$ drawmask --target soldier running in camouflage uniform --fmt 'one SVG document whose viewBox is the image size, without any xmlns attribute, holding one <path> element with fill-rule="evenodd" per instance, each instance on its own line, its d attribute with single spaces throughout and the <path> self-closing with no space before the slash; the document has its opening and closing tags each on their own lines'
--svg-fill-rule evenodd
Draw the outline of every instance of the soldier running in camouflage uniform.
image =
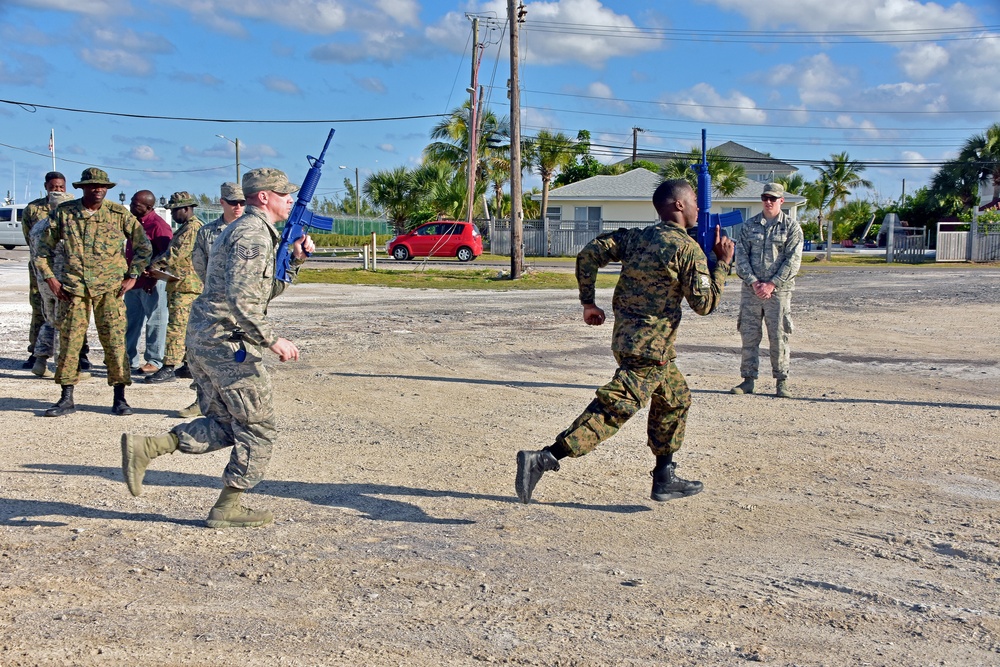
<svg viewBox="0 0 1000 667">
<path fill-rule="evenodd" d="M 648 445 L 656 457 L 651 495 L 654 501 L 665 501 L 699 493 L 703 483 L 676 477 L 673 454 L 681 448 L 691 398 L 686 382 L 674 363 L 674 342 L 681 317 L 682 299 L 698 314 L 707 315 L 717 307 L 733 259 L 734 243 L 716 232 L 715 253 L 719 263 L 710 274 L 705 255 L 687 231 L 697 225 L 698 209 L 695 193 L 686 180 L 678 179 L 662 183 L 653 194 L 653 204 L 661 222 L 641 229 L 623 229 L 596 237 L 578 255 L 576 272 L 585 323 L 600 326 L 605 320 L 605 312 L 595 305 L 595 283 L 598 269 L 616 260 L 623 264 L 613 299 L 615 321 L 611 346 L 619 367 L 613 379 L 596 392 L 596 397 L 572 425 L 557 436 L 554 444 L 539 451 L 518 452 L 515 489 L 520 500 L 527 504 L 543 472 L 559 470 L 559 459 L 584 455 L 612 436 L 630 418 L 651 400 L 647 429 Z"/>
<path fill-rule="evenodd" d="M 192 304 L 203 288 L 202 280 L 194 270 L 192 263 L 192 253 L 196 239 L 204 223 L 193 213 L 197 202 L 189 192 L 173 192 L 167 205 L 174 222 L 180 225 L 171 240 L 166 257 L 154 267 L 163 269 L 179 280 L 167 282 L 166 288 L 168 312 L 169 310 L 163 366 L 144 380 L 148 383 L 159 383 L 177 380 L 174 368 L 184 360 L 185 350 L 185 338 Z"/>
<path fill-rule="evenodd" d="M 204 291 L 193 306 L 187 336 L 188 364 L 201 389 L 199 399 L 203 417 L 174 427 L 169 433 L 145 438 L 125 433 L 121 439 L 123 476 L 132 495 L 141 495 L 143 476 L 151 458 L 176 451 L 198 454 L 232 447 L 229 463 L 223 475 L 224 487 L 206 522 L 212 528 L 261 526 L 274 520 L 270 512 L 239 506 L 240 495 L 261 481 L 271 456 L 276 431 L 271 382 L 263 363 L 263 349 L 270 349 L 283 361 L 299 359 L 299 351 L 291 341 L 277 336 L 265 314 L 269 301 L 284 291 L 286 284 L 275 279 L 275 253 L 281 237 L 273 224 L 288 217 L 293 202 L 290 193 L 298 190 L 280 170 L 262 168 L 245 173 L 242 186 L 250 205 L 244 215 L 224 229 L 214 244 L 208 265 Z M 306 234 L 293 244 L 293 274 L 316 247 Z"/>
<path fill-rule="evenodd" d="M 128 415 L 133 413 L 125 399 L 124 388 L 132 382 L 125 348 L 125 313 L 123 296 L 149 262 L 152 247 L 142 227 L 128 209 L 105 199 L 108 189 L 115 187 L 103 170 L 91 167 L 84 170 L 80 180 L 72 185 L 83 190 L 83 198 L 62 204 L 55 212 L 48 230 L 41 240 L 36 267 L 56 297 L 67 302 L 60 330 L 60 343 L 55 380 L 63 389 L 60 400 L 45 412 L 45 416 L 55 417 L 75 412 L 73 389 L 79 378 L 78 358 L 93 311 L 100 341 L 104 349 L 108 383 L 114 388 L 112 412 L 117 415 Z M 62 280 L 56 277 L 51 264 L 60 240 L 64 242 L 66 265 Z M 135 252 L 131 265 L 126 261 L 123 250 L 127 239 L 132 241 Z"/>
<path fill-rule="evenodd" d="M 738 239 L 736 265 L 737 273 L 743 281 L 737 326 L 742 338 L 742 356 L 740 372 L 743 381 L 731 390 L 733 394 L 752 394 L 758 373 L 759 347 L 762 337 L 762 320 L 767 324 L 772 373 L 776 381 L 776 396 L 786 398 L 792 397 L 787 380 L 790 361 L 789 337 L 793 330 L 790 306 L 795 277 L 799 271 L 804 241 L 804 236 L 799 224 L 780 209 L 784 199 L 784 187 L 778 183 L 767 183 L 762 192 L 763 211 L 743 224 Z"/>
<path fill-rule="evenodd" d="M 225 227 L 243 215 L 245 208 L 246 200 L 241 186 L 234 182 L 226 182 L 221 185 L 220 192 L 220 200 L 223 210 L 222 216 L 216 220 L 203 226 L 199 231 L 197 235 L 191 257 L 192 267 L 204 284 L 206 276 L 210 251 L 215 240 Z M 202 415 L 197 397 L 193 403 L 178 411 L 178 416 L 185 419 Z M 189 370 L 185 374 L 175 371 L 176 377 L 192 377 Z M 198 383 L 193 381 L 190 387 L 199 393 Z"/>
</svg>

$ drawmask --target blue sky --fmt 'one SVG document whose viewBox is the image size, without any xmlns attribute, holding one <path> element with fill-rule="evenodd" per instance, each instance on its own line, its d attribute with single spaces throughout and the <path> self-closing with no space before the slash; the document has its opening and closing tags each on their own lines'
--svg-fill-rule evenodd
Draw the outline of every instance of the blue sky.
<svg viewBox="0 0 1000 667">
<path fill-rule="evenodd" d="M 0 194 L 13 188 L 18 202 L 37 197 L 50 164 L 48 134 L 54 127 L 58 168 L 74 181 L 86 165 L 102 165 L 128 195 L 144 187 L 167 196 L 176 189 L 217 194 L 219 182 L 235 178 L 234 145 L 216 134 L 240 140 L 242 169 L 274 165 L 300 181 L 308 166 L 304 156 L 318 153 L 330 127 L 337 129 L 318 195 L 342 193 L 342 178 L 418 162 L 438 117 L 376 122 L 294 123 L 220 122 L 225 119 L 283 121 L 381 118 L 446 114 L 466 100 L 470 74 L 471 13 L 483 17 L 481 40 L 487 42 L 479 77 L 489 106 L 500 116 L 509 112 L 505 89 L 509 74 L 505 0 L 318 0 L 0 0 L 0 99 L 102 113 L 96 114 L 0 103 Z M 633 127 L 640 127 L 639 150 L 686 150 L 700 142 L 700 128 L 707 128 L 710 146 L 730 139 L 785 160 L 817 161 L 845 149 L 853 158 L 885 163 L 867 170 L 879 199 L 898 197 L 904 177 L 908 193 L 927 182 L 934 169 L 898 166 L 949 159 L 966 138 L 1000 120 L 1000 2 L 931 3 L 914 0 L 602 0 L 526 1 L 527 17 L 521 31 L 523 132 L 590 130 L 599 159 L 610 161 L 630 155 Z M 209 123 L 112 116 L 105 113 L 216 119 Z M 810 180 L 816 173 L 804 163 L 801 170 Z"/>
</svg>

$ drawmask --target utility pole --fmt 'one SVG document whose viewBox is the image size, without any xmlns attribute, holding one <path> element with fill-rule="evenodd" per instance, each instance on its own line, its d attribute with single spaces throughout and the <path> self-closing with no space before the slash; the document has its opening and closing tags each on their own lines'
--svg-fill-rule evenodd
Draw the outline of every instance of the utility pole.
<svg viewBox="0 0 1000 667">
<path fill-rule="evenodd" d="M 523 272 L 523 219 L 520 116 L 519 79 L 519 61 L 518 46 L 519 24 L 526 12 L 522 4 L 515 7 L 516 0 L 508 0 L 508 19 L 510 30 L 510 162 L 511 169 L 510 184 L 511 208 L 510 212 L 511 272 L 511 279 L 519 279 Z M 543 220 L 546 213 L 542 211 Z"/>
<path fill-rule="evenodd" d="M 631 163 L 634 164 L 637 160 L 637 133 L 646 131 L 644 129 L 637 127 L 633 127 L 632 130 L 633 138 L 633 142 Z"/>
<path fill-rule="evenodd" d="M 360 219 L 360 204 L 359 181 L 359 171 L 358 167 L 355 168 L 356 176 L 355 182 L 356 204 L 356 218 Z"/>
<path fill-rule="evenodd" d="M 479 62 L 479 18 L 475 16 L 472 20 L 472 58 L 471 85 L 467 90 L 470 95 L 470 108 L 468 128 L 469 137 L 467 186 L 467 198 L 468 202 L 467 215 L 467 221 L 471 224 L 473 220 L 475 184 L 476 180 L 478 112 L 477 105 L 478 74 Z"/>
</svg>

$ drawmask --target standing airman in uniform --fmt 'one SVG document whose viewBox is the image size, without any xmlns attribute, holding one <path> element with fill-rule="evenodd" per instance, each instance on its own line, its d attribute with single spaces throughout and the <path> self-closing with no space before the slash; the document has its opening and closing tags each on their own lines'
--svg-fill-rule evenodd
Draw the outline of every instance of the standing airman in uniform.
<svg viewBox="0 0 1000 667">
<path fill-rule="evenodd" d="M 734 243 L 716 230 L 715 253 L 719 263 L 710 273 L 703 251 L 687 232 L 698 223 L 698 206 L 694 190 L 683 178 L 664 182 L 655 191 L 651 200 L 661 222 L 644 228 L 623 229 L 594 238 L 578 255 L 576 272 L 585 324 L 600 325 L 605 321 L 605 312 L 595 304 L 595 283 L 598 269 L 613 261 L 621 261 L 621 272 L 613 297 L 615 320 L 611 346 L 619 367 L 613 379 L 596 391 L 596 397 L 574 423 L 556 437 L 553 445 L 537 451 L 518 452 L 515 491 L 523 504 L 530 501 L 534 488 L 545 471 L 559 471 L 559 461 L 566 457 L 581 457 L 615 434 L 626 421 L 651 401 L 647 427 L 647 443 L 655 457 L 651 500 L 666 501 L 700 493 L 703 483 L 676 477 L 673 455 L 682 445 L 691 397 L 686 382 L 674 362 L 674 342 L 681 319 L 683 299 L 698 314 L 707 315 L 716 308 L 733 261 Z"/>
<path fill-rule="evenodd" d="M 141 495 L 143 475 L 152 458 L 179 450 L 194 455 L 231 447 L 232 452 L 223 476 L 224 486 L 218 500 L 209 513 L 207 525 L 214 528 L 262 526 L 274 520 L 271 512 L 254 510 L 238 504 L 243 493 L 261 481 L 269 461 L 277 433 L 271 382 L 263 363 L 264 349 L 270 349 L 281 361 L 298 360 L 300 351 L 292 342 L 277 335 L 265 312 L 270 301 L 284 290 L 286 283 L 275 279 L 275 259 L 280 236 L 274 224 L 288 217 L 293 203 L 291 194 L 299 189 L 280 170 L 264 168 L 247 171 L 241 183 L 249 205 L 245 214 L 224 229 L 214 243 L 208 264 L 204 290 L 192 307 L 187 337 L 188 364 L 200 388 L 199 399 L 203 417 L 176 426 L 168 433 L 147 438 L 126 433 L 121 438 L 123 476 L 132 495 Z M 311 239 L 305 234 L 293 244 L 293 275 L 315 247 Z"/>
<path fill-rule="evenodd" d="M 162 263 L 164 270 L 176 278 L 166 284 L 168 319 L 163 366 L 144 380 L 148 383 L 158 383 L 176 380 L 175 369 L 185 358 L 185 337 L 192 304 L 203 288 L 202 280 L 194 270 L 192 263 L 192 254 L 196 239 L 203 223 L 193 212 L 198 203 L 187 191 L 173 193 L 168 202 L 167 207 L 175 224 L 180 225 L 172 237 L 167 254 Z"/>
<path fill-rule="evenodd" d="M 36 266 L 56 297 L 67 302 L 60 329 L 60 343 L 55 380 L 62 390 L 60 401 L 44 412 L 45 416 L 55 417 L 75 412 L 73 389 L 79 378 L 79 356 L 92 312 L 104 352 L 108 383 L 114 390 L 112 412 L 117 415 L 130 415 L 132 411 L 125 398 L 124 388 L 132 382 L 125 347 L 125 330 L 126 322 L 123 295 L 131 288 L 148 263 L 152 252 L 152 247 L 141 225 L 127 208 L 106 199 L 107 191 L 115 186 L 102 169 L 89 167 L 73 187 L 84 190 L 81 199 L 63 204 L 57 209 L 47 231 L 41 240 Z M 62 279 L 56 277 L 51 264 L 60 241 L 64 242 L 66 265 Z M 131 240 L 134 250 L 132 262 L 126 260 L 123 250 L 126 240 Z"/>
</svg>

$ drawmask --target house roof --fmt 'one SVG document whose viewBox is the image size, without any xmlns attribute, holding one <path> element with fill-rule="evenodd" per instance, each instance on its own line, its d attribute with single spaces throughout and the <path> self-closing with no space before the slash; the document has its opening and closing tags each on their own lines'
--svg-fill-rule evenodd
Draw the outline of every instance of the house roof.
<svg viewBox="0 0 1000 667">
<path fill-rule="evenodd" d="M 655 189 L 664 180 L 660 175 L 643 168 L 639 168 L 614 176 L 602 175 L 595 176 L 550 190 L 549 201 L 566 200 L 599 200 L 608 201 L 612 200 L 627 201 L 632 200 L 649 201 Z M 540 200 L 542 195 L 538 194 L 531 198 Z"/>
<path fill-rule="evenodd" d="M 550 190 L 549 201 L 556 202 L 566 200 L 583 201 L 650 201 L 653 192 L 663 180 L 662 176 L 643 168 L 637 168 L 622 174 L 613 176 L 601 175 L 592 177 Z M 743 183 L 737 192 L 730 196 L 722 196 L 713 192 L 713 201 L 738 202 L 759 201 L 764 184 L 744 177 Z M 786 194 L 785 202 L 790 205 L 801 205 L 805 203 L 805 198 L 798 195 Z M 542 194 L 534 194 L 531 199 L 539 202 Z"/>
<path fill-rule="evenodd" d="M 748 172 L 756 173 L 773 171 L 777 174 L 790 174 L 797 171 L 797 167 L 732 141 L 728 141 L 713 148 L 723 156 L 740 165 Z M 665 165 L 676 159 L 690 159 L 690 154 L 675 152 L 666 151 L 653 153 L 637 153 L 637 160 L 646 160 L 659 165 Z M 631 164 L 631 158 L 621 160 L 618 164 Z"/>
</svg>

